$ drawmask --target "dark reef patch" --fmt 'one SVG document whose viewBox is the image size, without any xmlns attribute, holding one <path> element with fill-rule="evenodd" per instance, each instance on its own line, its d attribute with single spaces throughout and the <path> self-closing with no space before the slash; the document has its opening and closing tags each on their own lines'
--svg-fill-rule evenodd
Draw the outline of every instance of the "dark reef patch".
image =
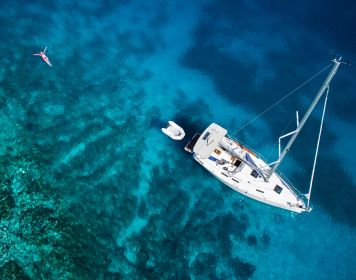
<svg viewBox="0 0 356 280">
<path fill-rule="evenodd" d="M 257 245 L 257 238 L 253 235 L 248 235 L 247 238 L 247 244 L 252 247 Z"/>
<path fill-rule="evenodd" d="M 264 231 L 262 236 L 261 241 L 264 246 L 264 247 L 268 247 L 270 243 L 270 239 L 271 239 L 270 235 L 268 235 L 266 231 Z"/>
<path fill-rule="evenodd" d="M 199 275 L 199 277 L 203 277 L 207 279 L 213 279 L 216 277 L 215 272 L 218 257 L 212 254 L 203 253 L 199 253 L 196 258 L 193 264 L 192 274 L 195 275 Z"/>
<path fill-rule="evenodd" d="M 0 268 L 0 279 L 7 280 L 12 280 L 10 279 L 17 280 L 29 280 L 31 279 L 24 271 L 21 267 L 16 261 L 11 260 L 7 262 L 1 267 Z"/>
<path fill-rule="evenodd" d="M 10 183 L 7 179 L 7 181 L 1 184 L 0 187 L 0 202 L 1 200 L 0 207 L 0 220 L 5 219 L 7 219 L 10 214 L 12 209 L 15 205 L 15 202 L 12 196 L 12 190 L 6 185 Z"/>
<path fill-rule="evenodd" d="M 188 141 L 197 133 L 201 133 L 210 123 L 212 118 L 211 117 L 211 113 L 209 108 L 203 100 L 199 100 L 188 104 L 183 101 L 185 98 L 185 93 L 179 89 L 179 97 L 175 101 L 176 106 L 180 108 L 179 112 L 173 118 L 176 123 L 183 127 L 186 134 L 185 139 L 188 139 Z M 187 144 L 185 140 L 177 144 L 183 148 Z"/>
<path fill-rule="evenodd" d="M 245 279 L 249 279 L 253 274 L 256 269 L 255 265 L 252 264 L 247 262 L 242 261 L 241 259 L 237 257 L 232 260 L 231 267 L 233 267 L 235 272 L 235 277 L 238 279 L 244 280 Z"/>
<path fill-rule="evenodd" d="M 177 169 L 168 164 L 152 167 L 150 187 L 144 202 L 140 201 L 139 212 L 140 217 L 148 219 L 147 224 L 139 233 L 133 235 L 123 244 L 122 255 L 126 260 L 127 265 L 132 269 L 132 278 L 143 274 L 150 279 L 179 277 L 179 279 L 189 279 L 191 274 L 219 279 L 219 275 L 215 270 L 219 261 L 226 265 L 236 261 L 232 254 L 232 239 L 238 239 L 243 241 L 249 222 L 247 216 L 243 214 L 236 216 L 230 212 L 221 214 L 221 208 L 224 204 L 224 200 L 218 190 L 211 189 L 207 191 L 205 186 L 199 186 L 198 179 L 196 186 L 182 186 L 178 180 L 190 171 L 193 165 L 188 163 Z M 253 271 L 248 269 L 248 264 L 241 261 L 239 275 L 248 275 Z M 136 245 L 135 259 L 125 257 L 125 252 Z M 171 155 L 163 149 L 160 153 L 161 158 L 174 157 L 180 158 L 181 154 Z M 193 197 L 200 197 L 191 207 L 192 192 L 198 193 Z M 189 264 L 190 257 L 198 252 L 193 263 Z M 204 243 L 207 249 L 212 252 L 201 251 Z M 201 176 L 197 168 L 196 175 Z"/>
</svg>

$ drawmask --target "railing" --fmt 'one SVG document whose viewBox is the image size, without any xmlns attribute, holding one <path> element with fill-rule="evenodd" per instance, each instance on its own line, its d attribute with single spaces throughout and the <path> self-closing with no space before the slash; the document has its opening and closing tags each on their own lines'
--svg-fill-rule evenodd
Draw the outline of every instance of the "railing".
<svg viewBox="0 0 356 280">
<path fill-rule="evenodd" d="M 267 159 L 259 153 L 257 152 L 252 148 L 247 145 L 238 139 L 235 138 L 229 135 L 225 135 L 232 140 L 237 142 L 243 146 L 244 147 L 253 152 L 257 157 L 261 159 L 266 163 L 266 167 L 269 167 L 268 162 L 267 164 Z"/>
<path fill-rule="evenodd" d="M 282 171 L 277 170 L 274 172 L 281 178 L 282 182 L 288 186 L 294 194 L 294 195 L 300 199 L 306 204 L 307 199 L 306 199 L 305 195 L 300 192 L 296 187 L 295 188 L 289 179 L 281 172 Z M 266 167 L 268 166 L 269 168 L 267 161 L 261 154 L 257 152 L 241 141 L 229 135 L 227 135 L 228 138 L 239 143 L 244 147 L 245 147 L 250 150 L 257 155 L 257 157 L 261 159 L 266 163 Z"/>
<path fill-rule="evenodd" d="M 291 182 L 281 171 L 277 170 L 274 172 L 277 173 L 279 177 L 280 177 L 283 182 L 284 183 L 288 186 L 295 195 L 305 203 L 306 203 L 307 199 L 304 194 L 303 194 L 296 188 L 295 188 Z"/>
</svg>

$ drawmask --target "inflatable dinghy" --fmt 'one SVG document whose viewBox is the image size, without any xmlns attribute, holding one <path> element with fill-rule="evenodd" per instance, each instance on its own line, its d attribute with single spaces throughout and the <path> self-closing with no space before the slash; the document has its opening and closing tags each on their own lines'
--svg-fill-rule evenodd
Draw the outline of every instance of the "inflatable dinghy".
<svg viewBox="0 0 356 280">
<path fill-rule="evenodd" d="M 181 140 L 184 138 L 185 134 L 184 130 L 182 128 L 172 121 L 169 121 L 168 124 L 167 128 L 161 128 L 162 132 L 171 138 L 175 140 Z"/>
</svg>

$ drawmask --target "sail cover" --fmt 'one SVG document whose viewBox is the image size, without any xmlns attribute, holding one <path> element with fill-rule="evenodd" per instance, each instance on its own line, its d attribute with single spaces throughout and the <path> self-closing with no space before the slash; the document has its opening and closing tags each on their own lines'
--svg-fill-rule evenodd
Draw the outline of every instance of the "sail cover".
<svg viewBox="0 0 356 280">
<path fill-rule="evenodd" d="M 218 125 L 214 123 L 212 123 L 209 127 L 205 129 L 205 130 L 199 138 L 193 149 L 193 152 L 197 154 L 198 156 L 202 158 L 206 158 L 210 156 L 213 151 L 219 144 L 219 143 L 227 133 L 227 130 Z"/>
<path fill-rule="evenodd" d="M 248 162 L 254 167 L 258 170 L 259 170 L 258 166 L 256 164 L 248 153 L 246 153 L 245 156 L 246 161 Z"/>
</svg>

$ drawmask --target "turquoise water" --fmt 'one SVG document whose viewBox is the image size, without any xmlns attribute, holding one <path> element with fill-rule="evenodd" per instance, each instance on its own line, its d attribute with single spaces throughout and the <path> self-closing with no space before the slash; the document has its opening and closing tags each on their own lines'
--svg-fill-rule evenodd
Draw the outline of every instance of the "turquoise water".
<svg viewBox="0 0 356 280">
<path fill-rule="evenodd" d="M 89 3 L 82 1 L 2 1 L 0 5 L 0 65 L 0 216 L 0 279 L 355 279 L 356 235 L 356 215 L 354 211 L 356 192 L 354 147 L 355 129 L 355 68 L 342 66 L 331 87 L 312 200 L 314 209 L 310 214 L 296 215 L 247 199 L 218 182 L 196 163 L 183 149 L 190 137 L 214 121 L 233 132 L 330 62 L 329 49 L 341 51 L 345 58 L 355 62 L 355 16 L 352 2 L 323 1 L 285 4 L 278 1 L 269 6 L 260 1 L 236 4 L 231 1 L 95 1 Z M 303 112 L 326 74 L 317 79 L 240 133 L 239 137 L 272 161 L 277 155 L 275 143 L 282 132 L 294 129 L 294 111 Z M 321 110 L 319 107 L 281 168 L 301 191 L 307 191 Z M 174 120 L 186 130 L 187 138 L 177 144 L 159 131 L 169 120 Z M 32 53 L 42 51 L 46 45 L 52 69 Z"/>
</svg>

